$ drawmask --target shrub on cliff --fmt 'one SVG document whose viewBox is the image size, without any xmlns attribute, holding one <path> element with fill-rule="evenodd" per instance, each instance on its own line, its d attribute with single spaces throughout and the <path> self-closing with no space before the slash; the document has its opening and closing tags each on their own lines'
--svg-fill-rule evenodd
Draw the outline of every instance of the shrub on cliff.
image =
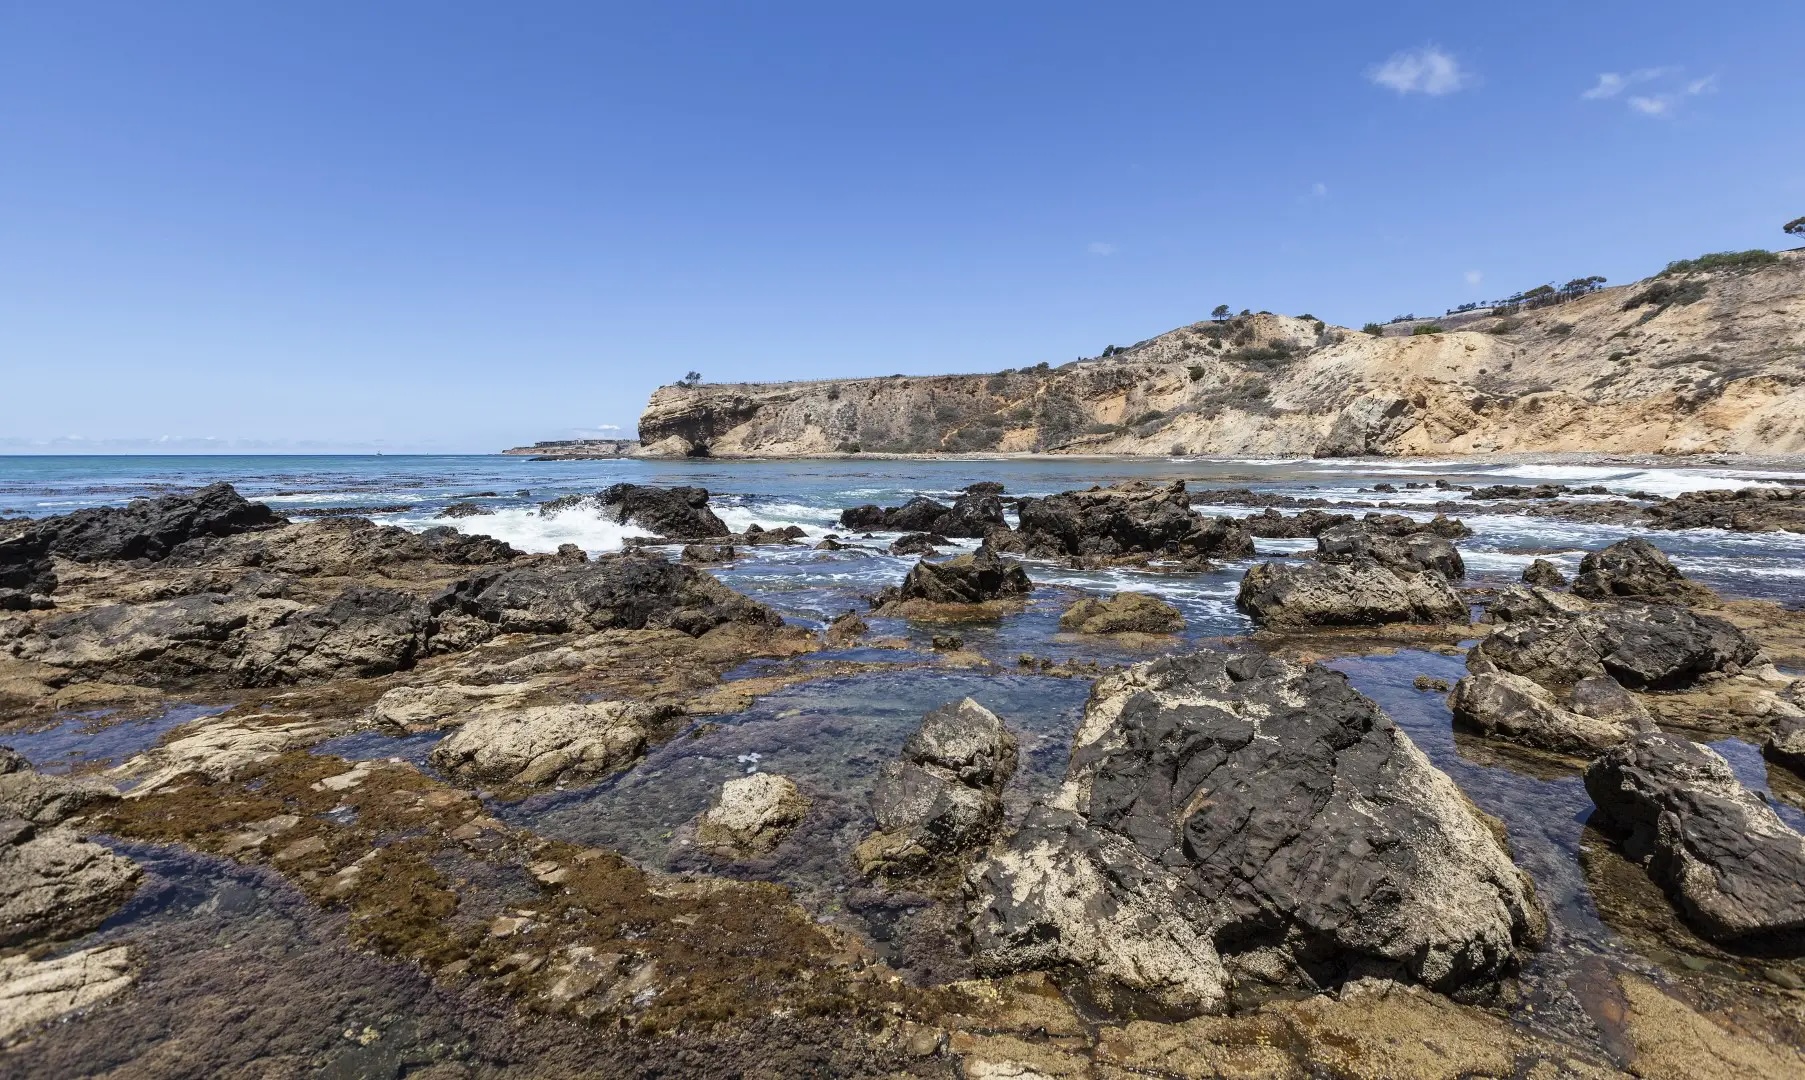
<svg viewBox="0 0 1805 1080">
<path fill-rule="evenodd" d="M 1763 249 L 1752 249 L 1747 251 L 1710 253 L 1696 258 L 1670 262 L 1657 277 L 1688 273 L 1718 271 L 1744 271 L 1777 263 L 1779 259 L 1773 252 Z"/>
<path fill-rule="evenodd" d="M 1414 327 L 1411 332 L 1412 336 L 1424 336 L 1440 334 L 1444 332 L 1444 328 L 1438 324 L 1429 323 Z"/>
<path fill-rule="evenodd" d="M 1367 322 L 1362 328 L 1363 332 L 1372 336 L 1378 337 L 1383 335 L 1384 329 L 1381 324 L 1374 322 Z"/>
</svg>

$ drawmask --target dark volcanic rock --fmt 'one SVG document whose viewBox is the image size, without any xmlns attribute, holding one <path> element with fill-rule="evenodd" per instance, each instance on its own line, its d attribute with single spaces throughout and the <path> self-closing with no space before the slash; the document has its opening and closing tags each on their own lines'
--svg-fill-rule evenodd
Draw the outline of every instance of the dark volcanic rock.
<svg viewBox="0 0 1805 1080">
<path fill-rule="evenodd" d="M 1140 482 L 1060 494 L 1039 499 L 1023 498 L 1018 503 L 1019 531 L 1030 554 L 1043 557 L 1094 556 L 1110 558 L 1139 554 L 1163 555 L 1186 558 L 1243 557 L 1254 555 L 1253 537 L 1241 522 L 1229 517 L 1206 518 L 1192 509 L 1182 480 L 1163 487 Z"/>
<path fill-rule="evenodd" d="M 965 494 L 982 495 L 995 495 L 1000 496 L 1005 493 L 1005 485 L 1000 482 L 990 481 L 980 481 L 968 485 L 961 489 Z"/>
<path fill-rule="evenodd" d="M 1672 689 L 1682 687 L 1711 672 L 1737 673 L 1759 655 L 1758 645 L 1739 629 L 1719 618 L 1672 605 L 1623 603 L 1602 606 L 1586 612 L 1534 616 L 1510 622 L 1484 639 L 1469 655 L 1468 667 L 1476 673 L 1499 669 L 1523 676 L 1554 690 L 1567 688 L 1584 679 L 1607 674 L 1634 689 Z"/>
<path fill-rule="evenodd" d="M 840 524 L 850 529 L 892 531 L 935 534 L 946 537 L 984 538 L 994 530 L 1007 528 L 1000 499 L 995 493 L 967 491 L 948 506 L 926 497 L 914 497 L 901 507 L 885 508 L 872 504 L 848 509 L 842 512 Z"/>
<path fill-rule="evenodd" d="M 489 623 L 497 633 L 527 632 L 532 633 L 594 632 L 607 629 L 675 629 L 694 636 L 725 623 L 736 622 L 778 628 L 782 618 L 770 609 L 734 591 L 706 573 L 652 554 L 634 553 L 583 564 L 542 564 L 504 568 L 480 573 L 448 589 L 432 602 L 434 613 L 457 613 Z"/>
<path fill-rule="evenodd" d="M 904 747 L 901 760 L 885 764 L 872 791 L 871 804 L 879 829 L 860 843 L 854 857 L 869 876 L 924 872 L 941 860 L 971 849 L 991 837 L 1002 818 L 1001 790 L 1016 769 L 1017 742 L 998 717 L 968 698 L 931 711 Z"/>
<path fill-rule="evenodd" d="M 1554 693 L 1527 678 L 1501 671 L 1486 674 L 1470 675 L 1460 680 L 1449 700 L 1456 726 L 1491 737 L 1551 752 L 1589 757 L 1629 737 L 1636 727 L 1620 719 L 1589 716 L 1561 705 Z"/>
<path fill-rule="evenodd" d="M 901 537 L 889 546 L 889 553 L 894 555 L 921 554 L 935 554 L 937 547 L 949 546 L 950 542 L 949 538 L 929 533 L 911 533 Z"/>
<path fill-rule="evenodd" d="M 491 508 L 471 501 L 460 501 L 448 505 L 435 516 L 442 518 L 462 518 L 476 516 L 486 516 L 493 515 L 495 511 Z"/>
<path fill-rule="evenodd" d="M 1579 595 L 1596 600 L 1624 598 L 1684 601 L 1708 596 L 1706 590 L 1687 580 L 1662 551 L 1640 537 L 1632 537 L 1586 555 L 1573 582 L 1573 591 Z"/>
<path fill-rule="evenodd" d="M 235 683 L 250 686 L 284 685 L 343 676 L 367 678 L 409 668 L 424 652 L 431 625 L 429 604 L 403 591 L 353 585 L 325 605 L 293 615 L 274 628 L 247 636 L 235 667 Z"/>
<path fill-rule="evenodd" d="M 1267 562 L 1252 567 L 1244 576 L 1236 600 L 1237 607 L 1262 625 L 1278 627 L 1336 626 L 1373 626 L 1394 623 L 1465 622 L 1468 608 L 1438 570 L 1396 571 L 1370 557 L 1360 556 L 1341 562 Z"/>
<path fill-rule="evenodd" d="M 1254 537 L 1270 539 L 1296 539 L 1316 536 L 1326 528 L 1355 521 L 1352 514 L 1330 513 L 1316 509 L 1306 509 L 1294 515 L 1285 515 L 1275 508 L 1269 507 L 1259 513 L 1245 516 L 1240 520 Z"/>
<path fill-rule="evenodd" d="M 730 531 L 708 506 L 709 494 L 705 488 L 687 486 L 664 488 L 620 482 L 597 495 L 598 502 L 613 515 L 615 522 L 636 524 L 662 537 L 675 540 L 697 540 L 724 536 Z"/>
<path fill-rule="evenodd" d="M 1805 532 L 1805 489 L 1743 488 L 1734 490 L 1713 490 L 1685 492 L 1670 500 L 1647 507 L 1643 513 L 1648 527 L 1663 529 L 1718 528 L 1736 531 L 1778 531 Z"/>
<path fill-rule="evenodd" d="M 913 567 L 900 585 L 884 589 L 873 601 L 874 608 L 897 601 L 921 600 L 936 603 L 975 604 L 993 600 L 1025 597 L 1032 589 L 1032 583 L 1020 564 L 999 557 L 986 542 L 971 554 L 958 556 L 941 562 L 931 562 L 924 558 Z"/>
<path fill-rule="evenodd" d="M 1366 975 L 1417 981 L 1447 993 L 1483 992 L 1515 968 L 1522 951 L 1539 941 L 1546 924 L 1527 878 L 1511 862 L 1492 825 L 1378 708 L 1327 668 L 1295 665 L 1248 650 L 1162 658 L 1098 680 L 1076 739 L 1065 785 L 1054 805 L 1032 809 L 1020 830 L 966 877 L 972 939 L 981 970 L 1059 967 L 1180 1009 L 1219 1009 L 1239 980 L 1323 990 Z"/>
<path fill-rule="evenodd" d="M 1521 581 L 1526 585 L 1555 589 L 1565 587 L 1569 582 L 1554 564 L 1545 559 L 1537 558 L 1526 568 L 1521 576 Z"/>
<path fill-rule="evenodd" d="M 1805 773 L 1805 716 L 1783 716 L 1775 721 L 1768 736 L 1764 741 L 1763 750 L 1765 756 L 1798 772 Z"/>
<path fill-rule="evenodd" d="M 1645 731 L 1606 752 L 1588 767 L 1584 784 L 1598 808 L 1600 823 L 1616 836 L 1626 856 L 1644 865 L 1689 924 L 1712 941 L 1797 953 L 1805 952 L 1805 836 L 1787 826 L 1766 803 L 1739 783 L 1727 762 L 1712 750 L 1671 734 Z"/>
<path fill-rule="evenodd" d="M 1349 562 L 1362 558 L 1370 558 L 1390 569 L 1407 572 L 1435 570 L 1451 581 L 1464 577 L 1464 562 L 1448 538 L 1424 530 L 1400 535 L 1370 530 L 1361 523 L 1350 522 L 1326 528 L 1317 534 L 1318 558 L 1324 562 Z"/>
</svg>

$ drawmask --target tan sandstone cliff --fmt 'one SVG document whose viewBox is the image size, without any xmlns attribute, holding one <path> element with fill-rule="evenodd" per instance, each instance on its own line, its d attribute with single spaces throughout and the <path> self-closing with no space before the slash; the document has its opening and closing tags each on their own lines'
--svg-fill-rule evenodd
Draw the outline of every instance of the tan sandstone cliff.
<svg viewBox="0 0 1805 1080">
<path fill-rule="evenodd" d="M 1513 316 L 1466 316 L 1461 328 L 1431 335 L 1378 337 L 1305 318 L 1260 314 L 1182 327 L 1100 360 L 999 373 L 660 388 L 639 422 L 643 455 L 785 456 L 847 453 L 1039 452 L 1138 455 L 1191 454 L 1321 456 L 1580 451 L 1671 454 L 1805 452 L 1805 250 L 1753 269 L 1668 274 Z"/>
</svg>

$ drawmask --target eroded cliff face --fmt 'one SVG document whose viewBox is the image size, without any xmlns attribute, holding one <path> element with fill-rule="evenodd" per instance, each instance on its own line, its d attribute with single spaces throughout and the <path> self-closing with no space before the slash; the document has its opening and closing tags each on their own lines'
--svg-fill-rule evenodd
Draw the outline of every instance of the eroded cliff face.
<svg viewBox="0 0 1805 1080">
<path fill-rule="evenodd" d="M 1102 360 L 989 374 L 661 388 L 639 422 L 644 456 L 781 456 L 847 453 L 1039 452 L 1140 455 L 1190 454 L 1324 456 L 1580 451 L 1672 454 L 1805 451 L 1805 252 L 1787 252 L 1766 268 L 1665 276 L 1595 293 L 1559 306 L 1469 322 L 1456 331 L 1409 337 L 1376 337 L 1310 319 L 1264 314 L 1184 326 Z"/>
</svg>

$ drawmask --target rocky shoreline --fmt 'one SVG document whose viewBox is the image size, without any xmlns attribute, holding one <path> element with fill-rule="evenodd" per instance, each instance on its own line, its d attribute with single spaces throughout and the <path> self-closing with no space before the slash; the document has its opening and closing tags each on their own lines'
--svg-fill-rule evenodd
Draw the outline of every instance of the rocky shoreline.
<svg viewBox="0 0 1805 1080">
<path fill-rule="evenodd" d="M 1707 742 L 1735 737 L 1763 746 L 1778 771 L 1805 759 L 1805 694 L 1785 669 L 1805 658 L 1805 616 L 1776 604 L 1725 600 L 1683 576 L 1653 542 L 1630 540 L 1589 553 L 1571 583 L 1545 562 L 1505 589 L 1467 586 L 1458 513 L 1624 505 L 1647 527 L 1796 530 L 1805 505 L 1787 489 L 1592 503 L 1568 491 L 1461 491 L 1434 520 L 1272 501 L 1251 515 L 1210 514 L 1252 495 L 1137 482 L 1027 499 L 978 483 L 951 501 L 846 507 L 837 532 L 727 527 L 702 489 L 618 484 L 588 498 L 602 512 L 655 536 L 593 559 L 573 546 L 540 556 L 448 527 L 416 532 L 335 515 L 291 522 L 226 486 L 24 523 L 0 541 L 0 745 L 86 723 L 90 738 L 164 715 L 192 716 L 68 775 L 0 749 L 0 1059 L 41 1076 L 117 1071 L 110 1029 L 189 1068 L 235 1072 L 256 1059 L 176 1018 L 188 1005 L 168 980 L 217 985 L 173 923 L 104 930 L 183 874 L 252 881 L 311 942 L 282 958 L 258 952 L 270 972 L 340 970 L 411 1002 L 399 1020 L 295 1051 L 272 1068 L 438 1076 L 547 1075 L 601 1069 L 661 1075 L 1056 1076 L 1575 1076 L 1800 1075 L 1805 1059 L 1805 838 Z M 1175 652 L 1184 614 L 1147 593 L 1061 599 L 1060 635 L 1147 649 L 1148 660 L 1065 665 L 1064 675 L 1095 680 L 1076 726 L 1056 743 L 958 695 L 926 714 L 893 756 L 864 754 L 869 808 L 751 762 L 669 841 L 695 848 L 679 873 L 539 831 L 524 810 L 611 783 L 767 696 L 921 674 L 1004 676 L 1009 667 L 965 646 L 960 628 L 1021 613 L 1048 566 L 1184 574 L 1255 556 L 1255 536 L 1314 540 L 1314 551 L 1252 564 L 1235 599 L 1256 633 Z M 1510 834 L 1376 702 L 1321 660 L 1402 650 L 1464 654 L 1466 675 L 1443 686 L 1457 735 L 1578 783 L 1596 805 L 1578 863 L 1621 944 L 1602 955 L 1575 948 L 1561 898 L 1545 895 Z M 817 632 L 730 588 L 705 569 L 762 548 L 874 552 L 870 531 L 901 532 L 921 557 L 902 580 L 870 597 L 868 616 L 939 626 L 926 653 L 877 636 L 855 611 Z M 776 885 L 785 865 L 825 861 L 835 889 Z M 459 1040 L 399 1033 L 457 1030 L 482 1016 L 484 1030 Z M 1020 787 L 1028 764 L 1054 773 L 1047 789 Z M 978 549 L 940 558 L 956 538 Z"/>
</svg>

